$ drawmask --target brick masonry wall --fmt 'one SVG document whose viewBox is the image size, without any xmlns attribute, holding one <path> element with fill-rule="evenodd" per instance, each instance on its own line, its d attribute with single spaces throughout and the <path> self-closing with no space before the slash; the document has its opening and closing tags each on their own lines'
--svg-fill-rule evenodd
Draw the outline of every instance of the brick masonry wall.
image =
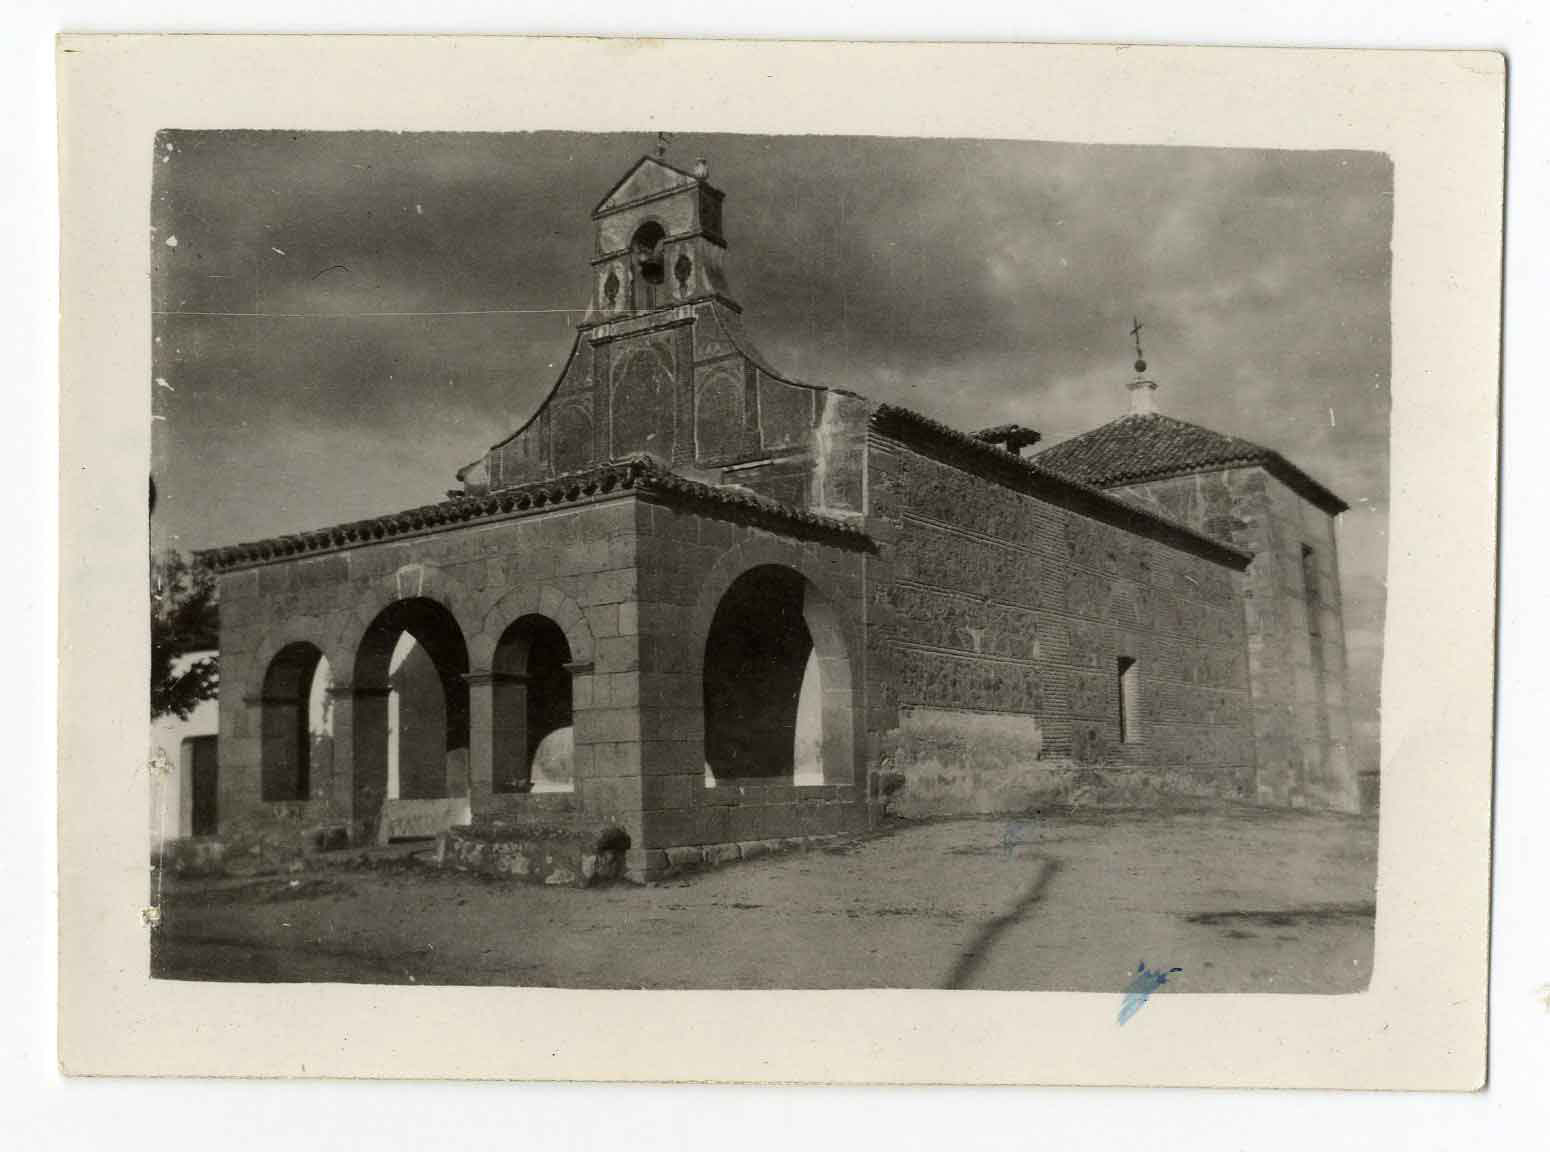
<svg viewBox="0 0 1550 1152">
<path fill-rule="evenodd" d="M 871 740 L 904 782 L 894 807 L 907 813 L 1015 810 L 1046 802 L 1142 803 L 1163 794 L 1245 798 L 1253 793 L 1253 761 L 1247 654 L 1236 574 L 1232 569 L 1003 487 L 882 437 L 873 437 L 868 474 L 872 529 L 882 544 L 868 571 Z M 1136 661 L 1140 715 L 1129 740 L 1121 739 L 1119 658 Z"/>
<path fill-rule="evenodd" d="M 468 655 L 471 703 L 472 799 L 476 813 L 496 811 L 521 799 L 491 793 L 488 778 L 479 779 L 481 757 L 488 773 L 492 721 L 489 684 L 480 685 L 504 628 L 523 615 L 541 614 L 555 621 L 566 635 L 573 663 L 576 804 L 600 819 L 615 820 L 636 836 L 640 831 L 639 807 L 623 778 L 635 775 L 631 754 L 640 738 L 631 710 L 638 693 L 637 533 L 638 498 L 633 493 L 598 502 L 451 529 L 221 575 L 220 816 L 223 833 L 253 823 L 343 820 L 356 822 L 359 836 L 375 813 L 362 810 L 355 775 L 359 716 L 366 727 L 367 704 L 353 698 L 357 657 L 365 631 L 376 616 L 398 600 L 423 597 L 443 606 L 455 622 Z M 260 802 L 262 688 L 266 669 L 283 646 L 299 640 L 315 645 L 329 661 L 335 684 L 333 769 L 314 772 L 308 801 L 271 805 Z"/>
<path fill-rule="evenodd" d="M 1257 770 L 1255 798 L 1270 805 L 1357 811 L 1359 804 L 1356 765 L 1350 749 L 1345 640 L 1335 519 L 1258 466 L 1177 477 L 1114 490 L 1114 494 L 1231 542 L 1256 554 L 1247 574 L 1245 610 L 1253 701 Z M 1321 619 L 1317 642 L 1310 638 L 1302 555 L 1303 545 L 1313 548 Z"/>
</svg>

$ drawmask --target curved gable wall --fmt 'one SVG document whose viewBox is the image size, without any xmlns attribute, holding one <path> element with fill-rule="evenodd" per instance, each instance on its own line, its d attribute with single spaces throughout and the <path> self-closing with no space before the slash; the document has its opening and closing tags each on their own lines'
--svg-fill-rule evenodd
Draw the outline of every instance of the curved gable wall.
<svg viewBox="0 0 1550 1152">
<path fill-rule="evenodd" d="M 558 382 L 533 415 L 520 429 L 458 475 L 471 494 L 549 478 L 642 454 L 708 482 L 735 484 L 796 506 L 862 512 L 861 476 L 869 405 L 848 393 L 798 383 L 776 373 L 747 341 L 735 310 L 723 301 L 707 300 L 633 318 L 583 326 Z"/>
</svg>

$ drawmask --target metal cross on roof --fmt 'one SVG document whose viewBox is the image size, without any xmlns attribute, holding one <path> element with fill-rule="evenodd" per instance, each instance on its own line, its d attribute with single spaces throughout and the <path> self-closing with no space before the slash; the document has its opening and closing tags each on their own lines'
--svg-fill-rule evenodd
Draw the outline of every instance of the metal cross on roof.
<svg viewBox="0 0 1550 1152">
<path fill-rule="evenodd" d="M 1140 335 L 1144 327 L 1137 317 L 1133 317 L 1133 326 L 1130 331 L 1135 341 L 1137 358 L 1141 359 L 1143 355 L 1140 340 Z"/>
<path fill-rule="evenodd" d="M 656 153 L 659 158 L 665 158 L 669 141 L 669 137 L 665 132 L 659 131 L 657 137 Z"/>
</svg>

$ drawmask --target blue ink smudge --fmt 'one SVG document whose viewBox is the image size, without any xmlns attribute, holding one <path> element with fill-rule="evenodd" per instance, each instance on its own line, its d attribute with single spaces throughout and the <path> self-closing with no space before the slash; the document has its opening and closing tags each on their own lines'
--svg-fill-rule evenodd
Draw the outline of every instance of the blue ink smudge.
<svg viewBox="0 0 1550 1152">
<path fill-rule="evenodd" d="M 1027 831 L 1027 826 L 1022 822 L 1010 822 L 1004 831 L 1001 840 L 1001 845 L 1009 858 L 1013 855 L 1016 848 L 1030 842 L 1024 839 L 1024 835 Z"/>
<path fill-rule="evenodd" d="M 1152 993 L 1168 981 L 1169 976 L 1184 971 L 1178 967 L 1165 970 L 1161 969 L 1151 970 L 1146 967 L 1143 959 L 1138 965 L 1136 972 L 1126 990 L 1124 999 L 1118 1017 L 1118 1024 L 1123 1025 L 1143 1007 Z"/>
</svg>

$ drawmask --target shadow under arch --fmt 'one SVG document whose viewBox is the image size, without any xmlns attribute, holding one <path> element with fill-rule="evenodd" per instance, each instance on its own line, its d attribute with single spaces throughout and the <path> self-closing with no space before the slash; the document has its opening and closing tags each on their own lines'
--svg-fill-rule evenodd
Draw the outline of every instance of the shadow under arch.
<svg viewBox="0 0 1550 1152">
<path fill-rule="evenodd" d="M 267 803 L 307 802 L 318 782 L 318 764 L 314 764 L 314 737 L 311 706 L 320 676 L 325 684 L 331 679 L 331 668 L 321 649 L 307 640 L 288 642 L 275 653 L 265 669 L 260 696 L 260 798 Z"/>
<path fill-rule="evenodd" d="M 492 789 L 497 793 L 525 793 L 537 786 L 544 791 L 573 791 L 573 708 L 572 651 L 565 632 L 555 620 L 537 613 L 528 613 L 511 622 L 501 633 L 491 661 L 493 692 Z M 540 758 L 540 750 L 546 747 L 555 751 Z M 542 769 L 535 780 L 535 767 Z"/>
<path fill-rule="evenodd" d="M 707 630 L 702 667 L 706 767 L 714 781 L 759 780 L 796 780 L 799 760 L 805 750 L 815 759 L 824 784 L 849 784 L 855 780 L 856 720 L 852 673 L 843 624 L 834 606 L 802 572 L 779 563 L 759 563 L 739 573 L 722 592 Z"/>
<path fill-rule="evenodd" d="M 389 699 L 395 687 L 394 654 L 402 636 L 408 635 L 428 659 L 441 690 L 441 724 L 444 739 L 435 742 L 442 758 L 440 763 L 400 765 L 401 779 L 412 772 L 413 779 L 435 782 L 423 789 L 444 797 L 466 791 L 470 722 L 467 645 L 457 619 L 446 605 L 425 596 L 397 600 L 380 611 L 365 628 L 355 654 L 352 680 L 354 700 L 354 810 L 356 821 L 369 828 L 375 823 L 388 793 L 390 732 Z"/>
</svg>

